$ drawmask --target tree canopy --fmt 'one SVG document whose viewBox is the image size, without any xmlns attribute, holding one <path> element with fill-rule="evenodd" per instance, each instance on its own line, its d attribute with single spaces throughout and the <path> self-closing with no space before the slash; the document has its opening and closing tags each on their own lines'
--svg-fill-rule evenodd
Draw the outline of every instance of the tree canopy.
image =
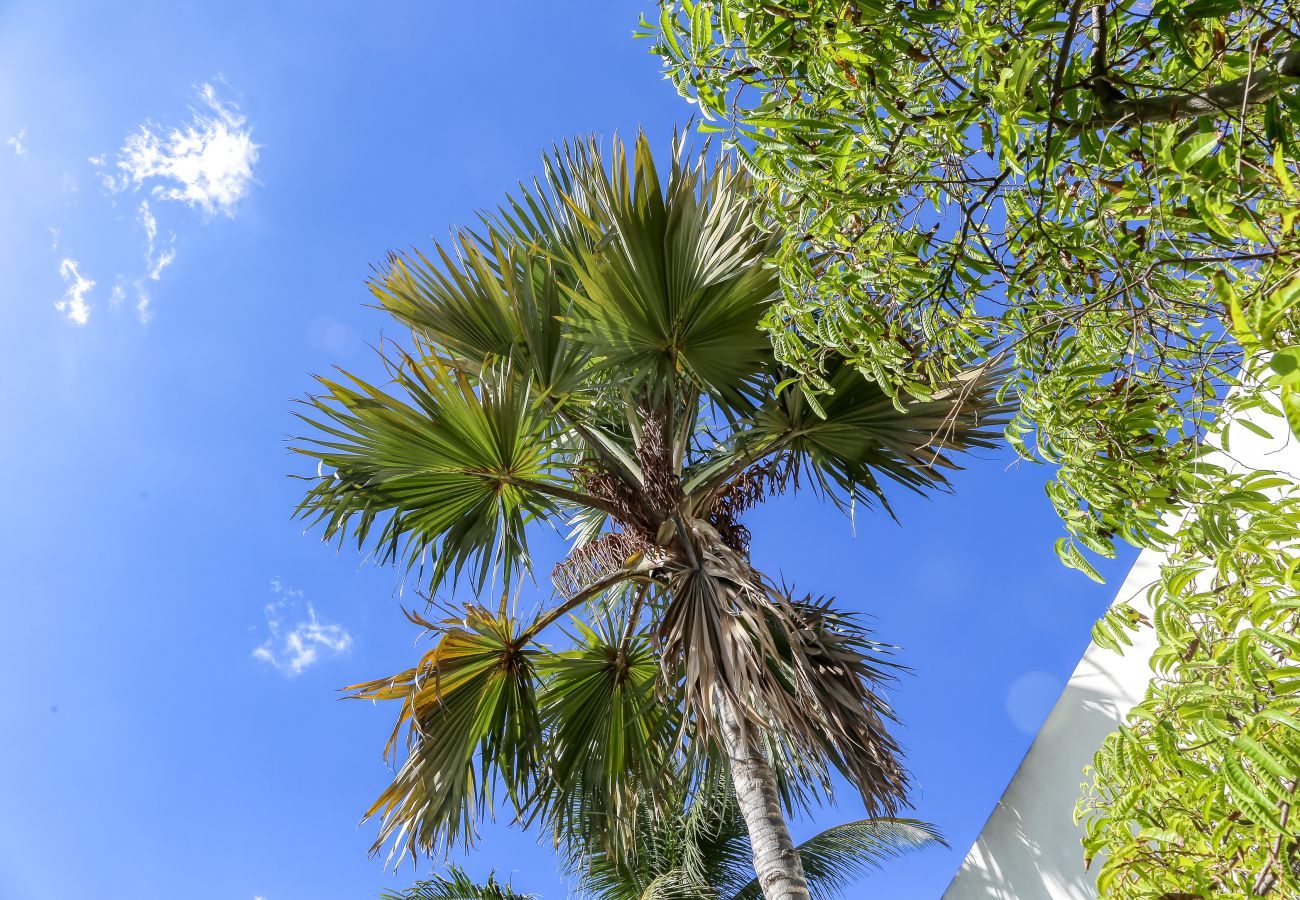
<svg viewBox="0 0 1300 900">
<path fill-rule="evenodd" d="M 898 400 L 927 397 L 973 360 L 1010 366 L 1007 390 L 1020 404 L 1005 436 L 1021 455 L 1058 466 L 1048 492 L 1067 529 L 1057 548 L 1064 562 L 1096 578 L 1088 553 L 1111 555 L 1116 540 L 1167 552 L 1150 622 L 1133 606 L 1120 605 L 1096 627 L 1096 639 L 1119 649 L 1132 627 L 1155 626 L 1160 645 L 1148 697 L 1101 750 L 1081 813 L 1089 820 L 1085 854 L 1107 853 L 1098 882 L 1115 897 L 1296 892 L 1300 818 L 1291 814 L 1300 767 L 1297 545 L 1300 503 L 1288 477 L 1234 473 L 1206 458 L 1214 443 L 1230 450 L 1232 431 L 1300 432 L 1299 192 L 1300 40 L 1295 7 L 1288 2 L 969 0 L 662 0 L 659 21 L 642 23 L 673 80 L 756 179 L 762 211 L 786 236 L 774 254 L 784 293 L 763 319 L 776 350 L 810 396 L 834 394 L 827 372 L 848 365 Z"/>
</svg>

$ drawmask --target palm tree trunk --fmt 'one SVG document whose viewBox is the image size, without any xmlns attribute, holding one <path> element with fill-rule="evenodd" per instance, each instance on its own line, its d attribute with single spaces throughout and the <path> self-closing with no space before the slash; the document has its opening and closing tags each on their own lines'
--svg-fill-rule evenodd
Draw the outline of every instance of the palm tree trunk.
<svg viewBox="0 0 1300 900">
<path fill-rule="evenodd" d="M 752 734 L 745 734 L 729 702 L 719 692 L 715 692 L 722 743 L 728 757 L 736 796 L 748 829 L 757 879 L 766 900 L 811 900 L 801 861 L 785 821 L 780 802 L 775 773 Z"/>
</svg>

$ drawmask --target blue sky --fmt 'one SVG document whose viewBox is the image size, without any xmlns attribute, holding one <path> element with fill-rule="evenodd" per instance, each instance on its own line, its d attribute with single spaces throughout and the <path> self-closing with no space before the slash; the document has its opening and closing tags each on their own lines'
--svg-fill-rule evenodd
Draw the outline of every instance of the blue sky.
<svg viewBox="0 0 1300 900">
<path fill-rule="evenodd" d="M 293 401 L 331 364 L 373 372 L 372 343 L 397 329 L 366 305 L 368 267 L 391 247 L 425 246 L 537 169 L 539 150 L 570 135 L 647 130 L 660 146 L 691 113 L 632 34 L 638 7 L 621 3 L 49 3 L 9 0 L 0 10 L 0 380 L 6 401 L 0 459 L 10 497 L 0 561 L 0 682 L 0 897 L 26 899 L 324 900 L 372 897 L 411 878 L 365 855 L 376 829 L 357 820 L 388 777 L 380 755 L 391 711 L 336 699 L 338 686 L 405 668 L 420 650 L 399 610 L 399 574 L 323 544 L 291 519 L 301 465 L 285 451 Z M 894 863 L 866 886 L 881 896 L 931 898 L 939 895 L 1017 765 L 1132 556 L 1102 566 L 1109 588 L 1059 566 L 1050 548 L 1059 530 L 1042 488 L 1049 472 L 989 452 L 956 478 L 956 495 L 897 499 L 902 528 L 877 515 L 847 520 L 806 500 L 782 500 L 750 514 L 756 558 L 771 570 L 868 613 L 914 671 L 893 693 L 916 785 L 917 815 L 939 824 L 955 847 Z M 469 869 L 514 874 L 515 885 L 555 899 L 566 895 L 547 848 L 502 822 L 487 825 Z M 849 799 L 795 828 L 805 835 L 860 814 Z"/>
</svg>

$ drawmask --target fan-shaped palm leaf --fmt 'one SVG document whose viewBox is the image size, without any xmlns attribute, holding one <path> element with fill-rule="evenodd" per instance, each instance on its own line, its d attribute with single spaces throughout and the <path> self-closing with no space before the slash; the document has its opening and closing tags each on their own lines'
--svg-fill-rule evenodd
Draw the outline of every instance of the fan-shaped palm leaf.
<svg viewBox="0 0 1300 900">
<path fill-rule="evenodd" d="M 771 347 L 757 327 L 778 289 L 777 272 L 763 262 L 775 249 L 775 236 L 761 232 L 745 203 L 747 179 L 737 170 L 707 167 L 703 158 L 688 166 L 682 143 L 675 148 L 669 177 L 663 185 L 644 136 L 637 137 L 631 166 L 618 145 L 609 169 L 595 152 L 575 159 L 586 202 L 598 215 L 583 218 L 596 244 L 566 257 L 579 282 L 570 292 L 576 308 L 573 323 L 611 367 L 629 374 L 654 397 L 683 375 L 708 394 L 732 406 L 758 394 L 761 374 L 772 358 Z"/>
<path fill-rule="evenodd" d="M 548 820 L 558 842 L 599 841 L 602 834 L 615 841 L 615 846 L 631 846 L 638 805 L 663 799 L 676 784 L 681 762 L 674 757 L 677 726 L 674 706 L 665 704 L 657 689 L 658 668 L 651 643 L 642 635 L 621 636 L 608 622 L 596 630 L 576 621 L 578 649 L 543 656 L 538 669 L 542 679 L 539 703 L 547 744 L 547 775 L 539 784 L 533 814 Z"/>
<path fill-rule="evenodd" d="M 342 538 L 350 530 L 360 546 L 372 539 L 386 561 L 403 557 L 408 568 L 433 555 L 430 592 L 469 563 L 473 568 L 475 588 L 481 589 L 496 566 L 509 581 L 527 561 L 526 525 L 531 518 L 558 515 L 564 500 L 600 508 L 601 502 L 567 489 L 555 471 L 556 447 L 546 437 L 552 421 L 534 401 L 528 386 L 511 377 L 507 367 L 494 368 L 473 383 L 454 370 L 404 357 L 393 373 L 403 397 L 351 377 L 352 387 L 321 377 L 328 394 L 308 400 L 313 412 L 300 416 L 319 432 L 294 449 L 333 471 L 316 477 L 298 511 L 324 526 L 325 539 Z"/>
<path fill-rule="evenodd" d="M 735 430 L 729 441 L 713 450 L 686 474 L 686 488 L 697 510 L 708 511 L 723 493 L 744 486 L 735 476 L 770 459 L 777 459 L 783 477 L 796 480 L 805 472 L 816 487 L 839 505 L 883 503 L 888 509 L 880 475 L 917 492 L 948 484 L 943 470 L 956 469 L 950 452 L 995 446 L 996 429 L 1005 422 L 1002 407 L 993 399 L 1000 380 L 997 370 L 975 368 L 960 381 L 935 392 L 930 401 L 907 400 L 901 410 L 888 395 L 849 366 L 832 362 L 828 379 L 829 392 L 815 405 L 795 386 L 772 395 Z"/>
<path fill-rule="evenodd" d="M 351 686 L 352 696 L 362 699 L 401 701 L 401 711 L 386 752 L 394 755 L 403 726 L 407 726 L 406 757 L 392 782 L 365 815 L 381 814 L 383 822 L 375 849 L 390 840 L 412 853 L 432 853 L 458 840 L 468 845 L 475 832 L 475 822 L 492 803 L 492 788 L 499 780 L 517 802 L 535 781 L 541 734 L 534 678 L 536 653 L 527 649 L 515 622 L 480 608 L 469 608 L 463 620 L 433 624 L 410 612 L 410 619 L 440 636 L 416 667 L 389 678 Z"/>
</svg>

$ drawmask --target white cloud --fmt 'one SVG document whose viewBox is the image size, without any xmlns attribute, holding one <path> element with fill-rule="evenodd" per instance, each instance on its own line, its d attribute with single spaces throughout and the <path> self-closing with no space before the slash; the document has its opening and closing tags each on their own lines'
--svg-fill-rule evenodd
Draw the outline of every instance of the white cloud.
<svg viewBox="0 0 1300 900">
<path fill-rule="evenodd" d="M 85 298 L 96 282 L 82 276 L 79 271 L 79 264 L 70 257 L 65 257 L 60 263 L 60 274 L 68 285 L 63 298 L 55 303 L 55 308 L 74 324 L 81 326 L 87 325 L 91 307 Z"/>
<path fill-rule="evenodd" d="M 145 277 L 136 279 L 133 283 L 137 298 L 135 307 L 139 320 L 143 323 L 149 322 L 153 316 L 150 293 L 146 288 L 147 281 L 159 282 L 163 270 L 176 259 L 175 233 L 169 233 L 166 249 L 160 249 L 158 238 L 158 222 L 150 207 L 148 200 L 142 200 L 138 212 L 137 219 L 145 233 L 145 243 L 144 256 L 146 267 Z M 114 287 L 113 306 L 117 306 L 125 296 L 125 291 L 120 284 Z"/>
<path fill-rule="evenodd" d="M 15 154 L 19 156 L 27 155 L 28 151 L 24 143 L 28 131 L 25 127 L 19 130 L 18 135 L 10 136 L 6 141 L 7 144 L 13 147 Z"/>
<path fill-rule="evenodd" d="M 210 83 L 197 87 L 198 101 L 188 122 L 164 128 L 149 120 L 127 137 L 118 152 L 87 157 L 109 194 L 144 190 L 149 195 L 139 202 L 136 220 L 143 232 L 144 271 L 117 276 L 108 305 L 116 311 L 124 306 L 128 293 L 134 296 L 134 307 L 140 322 L 149 322 L 153 315 L 151 282 L 160 282 L 164 271 L 177 260 L 176 233 L 159 225 L 157 201 L 175 200 L 211 215 L 219 212 L 233 217 L 241 200 L 247 196 L 254 183 L 253 169 L 259 157 L 259 147 L 253 142 L 247 121 L 235 104 L 221 99 Z M 73 279 L 58 308 L 74 323 L 86 324 L 90 309 L 84 297 L 94 283 L 77 275 L 76 261 L 64 261 L 64 277 Z M 25 129 L 10 142 L 22 154 Z M 76 182 L 65 176 L 65 190 L 76 191 Z M 52 228 L 53 244 L 57 250 L 61 238 Z"/>
<path fill-rule="evenodd" d="M 136 309 L 137 315 L 141 323 L 147 323 L 153 319 L 153 313 L 151 307 L 151 298 L 148 292 L 140 288 L 137 283 L 137 296 Z"/>
<path fill-rule="evenodd" d="M 290 676 L 298 675 L 326 655 L 337 655 L 348 651 L 352 644 L 352 637 L 342 626 L 320 620 L 311 602 L 304 600 L 302 592 L 285 587 L 277 576 L 270 584 L 275 599 L 264 608 L 269 635 L 263 643 L 254 649 L 252 656 L 268 663 L 278 670 Z"/>
<path fill-rule="evenodd" d="M 211 84 L 199 87 L 199 96 L 205 109 L 195 110 L 190 123 L 162 132 L 152 123 L 143 124 L 137 133 L 127 137 L 115 165 L 122 174 L 102 173 L 105 186 L 114 192 L 151 183 L 151 192 L 156 198 L 180 201 L 209 213 L 221 212 L 233 217 L 238 202 L 248 194 L 253 182 L 253 166 L 257 161 L 259 147 L 251 140 L 251 131 L 236 105 L 219 100 Z M 102 169 L 106 161 L 102 156 L 89 158 L 92 164 Z"/>
<path fill-rule="evenodd" d="M 174 247 L 175 235 L 170 233 L 168 248 L 155 253 L 155 248 L 158 232 L 157 221 L 150 208 L 147 200 L 142 200 L 139 212 L 139 220 L 145 230 L 146 240 L 145 258 L 147 266 L 147 277 L 154 282 L 160 280 L 161 272 L 174 261 L 176 254 Z"/>
</svg>

